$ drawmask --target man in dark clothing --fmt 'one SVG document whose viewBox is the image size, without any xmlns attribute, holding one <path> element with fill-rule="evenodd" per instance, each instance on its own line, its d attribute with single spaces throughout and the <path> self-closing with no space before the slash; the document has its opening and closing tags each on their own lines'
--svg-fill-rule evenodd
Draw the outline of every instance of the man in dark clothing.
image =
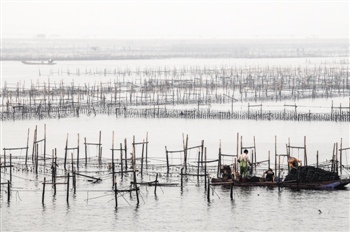
<svg viewBox="0 0 350 232">
<path fill-rule="evenodd" d="M 267 175 L 266 176 L 265 179 L 267 180 L 265 181 L 270 181 L 274 182 L 274 173 L 270 167 L 268 170 L 264 172 L 263 176 Z"/>
</svg>

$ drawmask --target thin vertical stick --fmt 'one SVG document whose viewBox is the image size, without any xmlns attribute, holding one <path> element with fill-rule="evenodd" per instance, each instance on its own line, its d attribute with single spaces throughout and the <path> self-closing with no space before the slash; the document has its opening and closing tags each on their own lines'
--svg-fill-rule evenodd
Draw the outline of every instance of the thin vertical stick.
<svg viewBox="0 0 350 232">
<path fill-rule="evenodd" d="M 67 189 L 66 202 L 69 203 L 69 184 L 70 176 L 68 171 L 67 180 Z"/>
<path fill-rule="evenodd" d="M 240 140 L 240 154 L 242 154 L 243 150 L 243 138 L 241 135 Z"/>
<path fill-rule="evenodd" d="M 237 142 L 236 146 L 237 144 L 236 149 L 236 155 L 238 158 L 240 154 L 239 151 L 239 133 L 237 133 Z"/>
<path fill-rule="evenodd" d="M 139 205 L 139 195 L 138 190 L 136 177 L 136 173 L 135 166 L 134 167 L 133 173 L 134 185 L 136 193 L 137 201 L 137 205 Z"/>
<path fill-rule="evenodd" d="M 12 155 L 10 152 L 10 181 L 12 184 Z"/>
<path fill-rule="evenodd" d="M 205 175 L 205 179 L 209 178 L 208 179 L 208 183 L 207 192 L 207 201 L 210 202 L 210 186 L 209 181 L 210 183 L 209 176 L 208 174 L 206 177 Z"/>
<path fill-rule="evenodd" d="M 124 145 L 125 159 L 125 171 L 127 172 L 128 167 L 127 162 L 127 141 L 125 137 L 124 141 Z"/>
<path fill-rule="evenodd" d="M 207 150 L 205 146 L 204 153 L 204 160 L 205 158 L 204 162 L 205 162 L 204 168 L 204 172 L 205 174 L 206 175 L 207 175 Z M 207 184 L 207 180 L 206 176 L 205 176 L 205 179 L 204 177 L 205 181 L 205 188 Z M 209 186 L 209 183 L 208 184 Z"/>
<path fill-rule="evenodd" d="M 11 184 L 9 180 L 8 179 L 7 185 L 8 183 L 8 190 L 7 188 L 8 196 L 8 202 L 10 202 L 10 188 Z"/>
<path fill-rule="evenodd" d="M 115 206 L 117 209 L 118 205 L 117 194 L 118 193 L 117 190 L 118 192 L 117 187 L 116 176 L 114 176 L 114 188 L 115 202 Z"/>
<path fill-rule="evenodd" d="M 45 189 L 46 179 L 46 177 L 44 177 L 43 186 L 42 199 L 42 203 L 44 206 Z"/>
<path fill-rule="evenodd" d="M 158 172 L 156 175 L 155 186 L 154 193 L 156 196 L 156 192 L 158 183 Z"/>
<path fill-rule="evenodd" d="M 181 191 L 183 191 L 183 169 L 184 169 L 182 166 L 181 171 L 181 175 L 180 173 L 181 177 Z"/>
<path fill-rule="evenodd" d="M 87 148 L 86 137 L 84 137 L 85 153 L 85 166 L 87 166 Z"/>
<path fill-rule="evenodd" d="M 2 187 L 1 178 L 1 165 L 2 167 L 1 156 L 0 159 L 0 197 L 1 195 L 1 185 Z"/>
<path fill-rule="evenodd" d="M 71 153 L 71 170 L 73 174 L 74 170 L 73 172 L 74 165 L 73 156 L 73 153 Z"/>
<path fill-rule="evenodd" d="M 26 153 L 25 166 L 27 167 L 28 152 L 29 146 L 29 136 L 30 130 L 28 127 L 27 141 Z"/>
<path fill-rule="evenodd" d="M 305 164 L 303 165 L 307 166 L 308 162 L 307 163 L 307 158 L 306 143 L 306 136 L 304 136 L 304 162 Z"/>
<path fill-rule="evenodd" d="M 221 162 L 221 141 L 220 139 L 219 148 L 218 163 L 217 174 L 218 178 L 220 176 Z"/>
<path fill-rule="evenodd" d="M 340 158 L 339 163 L 340 161 L 340 177 L 342 174 L 342 149 L 343 151 L 342 146 L 342 139 L 341 137 L 340 147 L 339 152 L 340 150 L 339 154 Z M 349 106 L 349 110 L 350 112 L 350 108 Z"/>
<path fill-rule="evenodd" d="M 280 176 L 280 155 L 278 155 L 278 176 Z"/>
<path fill-rule="evenodd" d="M 73 184 L 74 194 L 76 194 L 76 175 L 75 168 L 74 166 L 73 173 Z"/>
<path fill-rule="evenodd" d="M 79 146 L 80 142 L 80 137 L 78 132 L 77 137 L 78 135 L 77 142 L 77 169 L 79 169 L 79 148 L 80 144 Z"/>
<path fill-rule="evenodd" d="M 135 140 L 135 136 L 133 136 L 132 151 L 132 155 L 133 153 L 132 158 L 132 164 L 133 166 L 136 165 L 136 153 Z"/>
<path fill-rule="evenodd" d="M 201 153 L 199 149 L 198 151 L 197 166 L 197 181 L 199 184 L 199 176 L 200 162 L 200 155 Z"/>
<path fill-rule="evenodd" d="M 57 150 L 55 147 L 54 162 L 54 166 L 53 171 L 54 171 L 53 175 L 54 189 L 54 195 L 56 195 L 56 182 L 57 166 Z"/>
<path fill-rule="evenodd" d="M 204 157 L 203 159 L 204 151 L 204 140 L 202 140 L 201 145 L 201 160 L 200 158 L 201 163 L 201 167 L 203 167 L 203 161 Z"/>
<path fill-rule="evenodd" d="M 145 156 L 146 154 L 146 169 L 148 169 L 148 131 L 146 134 L 146 149 L 145 154 L 146 152 Z"/>
<path fill-rule="evenodd" d="M 254 137 L 254 167 L 255 169 L 254 170 L 256 174 L 257 163 L 256 160 L 256 146 L 255 135 Z"/>
<path fill-rule="evenodd" d="M 39 163 L 38 155 L 39 145 L 37 142 L 36 146 L 36 150 L 35 161 L 36 168 L 35 169 L 37 176 L 38 174 L 38 161 Z"/>
<path fill-rule="evenodd" d="M 122 180 L 124 175 L 123 172 L 123 164 L 124 166 L 123 161 L 123 152 L 121 151 L 123 151 L 122 147 L 122 143 L 120 143 L 120 158 L 121 172 L 121 178 Z"/>
<path fill-rule="evenodd" d="M 72 171 L 73 185 L 74 195 L 76 192 L 76 175 L 74 166 L 73 153 L 71 153 L 71 160 L 72 164 L 71 168 L 72 166 Z"/>
<path fill-rule="evenodd" d="M 114 131 L 112 131 L 112 188 L 114 185 L 114 180 L 115 176 L 114 178 L 115 172 L 114 157 Z"/>
<path fill-rule="evenodd" d="M 66 172 L 66 164 L 67 160 L 68 146 L 68 138 L 69 134 L 67 132 L 66 143 L 65 150 L 64 165 L 64 169 Z"/>
<path fill-rule="evenodd" d="M 145 142 L 143 139 L 142 148 L 141 163 L 141 179 L 143 176 L 143 165 L 144 161 L 143 163 L 144 159 L 144 148 Z"/>
<path fill-rule="evenodd" d="M 335 170 L 336 173 L 338 173 L 338 143 L 336 143 L 335 159 L 336 160 L 335 165 L 336 165 Z"/>
<path fill-rule="evenodd" d="M 34 158 L 36 146 L 36 145 L 37 136 L 36 138 L 37 133 L 37 127 L 36 125 L 34 132 L 33 146 L 32 153 L 32 162 L 34 165 Z M 4 161 L 5 163 L 5 160 Z"/>
<path fill-rule="evenodd" d="M 44 157 L 44 168 L 46 165 L 46 124 L 44 124 L 44 155 L 43 153 Z M 45 168 L 44 169 L 45 171 Z"/>
<path fill-rule="evenodd" d="M 101 131 L 99 131 L 99 146 L 98 144 L 99 152 L 98 150 L 99 154 L 98 152 L 99 161 L 99 165 L 101 165 L 102 160 L 102 156 L 101 141 Z"/>
<path fill-rule="evenodd" d="M 275 173 L 277 173 L 277 137 L 275 134 Z"/>
<path fill-rule="evenodd" d="M 168 155 L 167 146 L 165 146 L 166 158 L 167 172 L 168 175 L 169 173 L 169 159 Z"/>
</svg>

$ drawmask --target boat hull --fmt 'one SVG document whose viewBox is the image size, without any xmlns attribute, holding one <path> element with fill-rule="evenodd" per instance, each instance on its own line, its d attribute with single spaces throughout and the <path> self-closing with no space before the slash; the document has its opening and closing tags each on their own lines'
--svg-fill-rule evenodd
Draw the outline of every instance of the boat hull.
<svg viewBox="0 0 350 232">
<path fill-rule="evenodd" d="M 24 64 L 31 65 L 54 65 L 57 63 L 52 62 L 44 61 L 46 62 L 42 61 L 20 61 Z"/>
<path fill-rule="evenodd" d="M 283 187 L 287 187 L 293 189 L 300 189 L 319 190 L 339 189 L 344 189 L 346 185 L 350 183 L 350 179 L 337 179 L 339 180 L 324 181 L 320 182 L 300 183 L 294 182 L 290 183 L 286 183 L 282 182 L 281 185 Z"/>
</svg>

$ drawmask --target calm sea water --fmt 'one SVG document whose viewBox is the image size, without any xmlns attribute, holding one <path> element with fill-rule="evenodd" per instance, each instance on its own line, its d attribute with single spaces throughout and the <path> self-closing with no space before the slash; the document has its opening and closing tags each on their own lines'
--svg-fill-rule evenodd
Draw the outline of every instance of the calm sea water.
<svg viewBox="0 0 350 232">
<path fill-rule="evenodd" d="M 41 204 L 43 173 L 39 173 L 37 177 L 31 172 L 26 173 L 21 170 L 14 170 L 11 202 L 7 203 L 7 195 L 2 188 L 1 209 L 1 231 L 203 231 L 349 231 L 350 221 L 350 187 L 341 191 L 294 191 L 287 189 L 271 189 L 263 187 L 241 188 L 234 188 L 234 200 L 230 200 L 230 190 L 219 186 L 213 187 L 210 204 L 208 203 L 203 181 L 197 182 L 197 178 L 190 178 L 185 183 L 183 191 L 178 187 L 159 187 L 155 196 L 153 187 L 141 186 L 141 195 L 140 204 L 136 206 L 136 198 L 127 194 L 118 197 L 118 208 L 115 209 L 114 195 L 111 191 L 111 177 L 106 173 L 93 173 L 104 180 L 100 183 L 93 184 L 84 178 L 78 178 L 76 195 L 70 192 L 69 204 L 66 203 L 66 188 L 60 185 L 54 198 L 52 188 L 46 187 L 45 204 Z M 294 122 L 272 121 L 216 120 L 117 118 L 105 115 L 75 118 L 16 121 L 6 121 L 1 123 L 1 148 L 18 147 L 26 147 L 28 128 L 30 132 L 30 148 L 32 147 L 34 128 L 38 126 L 38 139 L 43 138 L 46 124 L 47 154 L 51 154 L 51 150 L 56 148 L 59 157 L 63 157 L 67 134 L 69 134 L 69 147 L 77 147 L 77 135 L 80 134 L 80 145 L 83 153 L 83 138 L 92 143 L 97 143 L 100 130 L 102 135 L 103 158 L 111 157 L 112 131 L 115 133 L 115 144 L 119 145 L 126 137 L 129 149 L 134 135 L 137 143 L 146 138 L 147 132 L 149 142 L 148 153 L 152 160 L 165 159 L 165 145 L 170 150 L 182 150 L 182 135 L 189 135 L 189 146 L 197 146 L 203 139 L 209 161 L 217 158 L 218 150 L 221 142 L 222 153 L 235 154 L 237 135 L 242 136 L 244 146 L 252 146 L 255 138 L 257 153 L 257 160 L 266 160 L 270 151 L 272 157 L 275 151 L 275 138 L 277 138 L 277 153 L 285 153 L 286 143 L 290 140 L 291 145 L 303 146 L 305 136 L 309 163 L 315 163 L 317 151 L 321 162 L 331 158 L 334 144 L 343 140 L 343 147 L 349 147 L 349 124 L 345 122 Z M 242 65 L 257 64 L 282 65 L 291 62 L 297 65 L 305 65 L 305 59 L 271 60 L 177 60 L 128 61 L 96 61 L 60 62 L 55 68 L 64 69 L 68 67 L 72 70 L 78 67 L 101 68 L 122 66 L 131 68 L 144 67 L 195 65 L 204 65 L 220 66 L 237 62 Z M 39 67 L 22 65 L 18 62 L 2 62 L 2 84 L 6 81 L 8 85 L 20 82 L 25 84 L 46 80 L 54 81 L 97 82 L 101 81 L 105 77 L 38 76 Z M 130 175 L 123 180 L 118 176 L 118 188 L 128 188 L 132 179 Z M 143 181 L 155 180 L 155 170 L 150 170 L 143 176 Z M 168 180 L 164 177 L 160 177 L 160 182 L 168 182 L 179 183 L 179 178 L 176 173 Z M 89 157 L 96 157 L 98 151 L 94 148 L 88 148 Z M 326 104 L 321 100 L 303 102 L 318 105 Z M 9 179 L 8 171 L 2 174 L 2 181 Z M 323 59 L 311 59 L 311 63 L 322 63 Z M 189 157 L 193 159 L 198 151 L 190 151 Z M 293 155 L 302 158 L 302 152 L 293 151 Z M 350 157 L 347 153 L 344 163 L 348 164 Z M 45 73 L 47 67 L 40 67 L 41 74 Z M 23 152 L 15 151 L 12 155 L 23 155 Z M 349 99 L 337 99 L 340 103 Z M 230 158 L 223 161 L 231 164 Z M 39 151 L 43 152 L 43 147 L 39 146 Z M 177 160 L 174 154 L 170 159 Z M 141 152 L 138 147 L 136 154 Z"/>
</svg>

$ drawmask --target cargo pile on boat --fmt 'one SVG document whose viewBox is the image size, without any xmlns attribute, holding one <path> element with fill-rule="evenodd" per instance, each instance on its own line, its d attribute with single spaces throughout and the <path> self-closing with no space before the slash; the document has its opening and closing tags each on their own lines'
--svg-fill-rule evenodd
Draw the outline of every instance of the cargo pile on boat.
<svg viewBox="0 0 350 232">
<path fill-rule="evenodd" d="M 292 169 L 287 176 L 286 176 L 284 181 L 298 181 L 302 183 L 307 183 L 325 181 L 338 180 L 340 179 L 338 173 L 329 171 L 319 168 L 317 168 L 313 166 L 301 166 L 296 169 Z"/>
</svg>

